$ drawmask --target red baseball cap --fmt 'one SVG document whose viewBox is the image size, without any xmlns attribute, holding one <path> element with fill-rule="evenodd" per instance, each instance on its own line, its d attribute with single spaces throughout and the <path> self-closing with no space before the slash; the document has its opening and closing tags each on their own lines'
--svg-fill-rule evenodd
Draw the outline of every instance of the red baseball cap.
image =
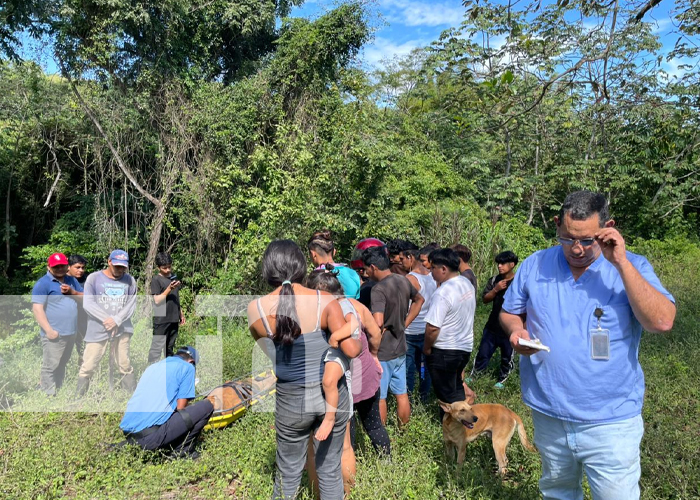
<svg viewBox="0 0 700 500">
<path fill-rule="evenodd" d="M 362 259 L 362 253 L 367 249 L 373 247 L 380 247 L 385 245 L 382 241 L 376 238 L 367 238 L 362 240 L 355 246 L 350 264 L 353 269 L 360 269 L 364 267 Z"/>
<path fill-rule="evenodd" d="M 53 267 L 61 265 L 68 265 L 68 260 L 66 256 L 62 253 L 54 253 L 47 259 L 47 263 L 49 267 Z"/>
</svg>

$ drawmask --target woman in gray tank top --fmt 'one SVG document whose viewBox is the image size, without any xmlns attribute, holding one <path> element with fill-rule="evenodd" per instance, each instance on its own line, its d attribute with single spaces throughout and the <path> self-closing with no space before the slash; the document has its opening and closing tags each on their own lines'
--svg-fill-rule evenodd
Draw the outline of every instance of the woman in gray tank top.
<svg viewBox="0 0 700 500">
<path fill-rule="evenodd" d="M 332 265 L 324 269 L 312 271 L 306 280 L 306 286 L 313 289 L 326 291 L 336 296 L 346 318 L 351 314 L 361 325 L 359 336 L 362 343 L 361 353 L 350 362 L 351 368 L 345 373 L 351 381 L 353 408 L 357 413 L 374 447 L 380 453 L 390 455 L 390 441 L 386 430 L 381 422 L 379 411 L 379 384 L 381 376 L 381 368 L 376 356 L 381 340 L 381 331 L 369 310 L 356 300 L 344 298 L 344 290 Z M 355 466 L 353 419 L 348 424 L 348 430 L 345 435 L 341 463 L 346 496 L 354 484 Z M 317 483 L 312 449 L 310 449 L 307 470 L 311 483 Z"/>
<path fill-rule="evenodd" d="M 248 305 L 249 328 L 255 340 L 265 343 L 264 350 L 272 360 L 277 377 L 275 421 L 277 448 L 276 458 L 277 470 L 272 499 L 292 499 L 296 496 L 306 459 L 308 438 L 322 422 L 326 409 L 321 385 L 324 356 L 329 347 L 326 338 L 326 332 L 334 333 L 347 328 L 347 338 L 358 325 L 356 321 L 346 322 L 340 306 L 332 295 L 307 288 L 301 285 L 306 272 L 306 263 L 302 250 L 291 240 L 272 241 L 264 253 L 262 269 L 264 279 L 276 290 Z M 340 500 L 344 497 L 340 461 L 346 425 L 351 411 L 346 383 L 342 378 L 338 385 L 339 399 L 335 424 L 328 438 L 322 442 L 314 441 L 317 460 L 318 482 L 322 500 Z M 350 358 L 357 356 L 361 348 L 359 341 L 349 338 L 340 343 L 341 351 Z"/>
</svg>

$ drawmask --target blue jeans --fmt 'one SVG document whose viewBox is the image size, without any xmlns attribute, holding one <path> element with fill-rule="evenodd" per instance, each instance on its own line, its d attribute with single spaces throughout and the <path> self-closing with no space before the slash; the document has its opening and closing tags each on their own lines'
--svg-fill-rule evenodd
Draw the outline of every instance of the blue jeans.
<svg viewBox="0 0 700 500">
<path fill-rule="evenodd" d="M 540 489 L 545 500 L 583 500 L 582 475 L 585 470 L 594 500 L 636 500 L 640 498 L 639 481 L 641 473 L 640 458 L 640 444 L 644 429 L 641 415 L 617 422 L 592 424 L 570 422 L 547 416 L 533 409 L 534 442 L 542 458 L 542 476 L 539 482 Z"/>
<path fill-rule="evenodd" d="M 423 352 L 424 338 L 424 334 L 420 335 L 412 335 L 406 334 L 407 349 L 406 358 L 406 377 L 408 394 L 412 394 L 415 385 L 416 373 L 418 373 L 420 381 L 419 392 L 421 401 L 426 402 L 428 398 L 431 386 L 431 380 L 426 366 L 421 375 L 421 365 L 424 360 Z"/>
</svg>

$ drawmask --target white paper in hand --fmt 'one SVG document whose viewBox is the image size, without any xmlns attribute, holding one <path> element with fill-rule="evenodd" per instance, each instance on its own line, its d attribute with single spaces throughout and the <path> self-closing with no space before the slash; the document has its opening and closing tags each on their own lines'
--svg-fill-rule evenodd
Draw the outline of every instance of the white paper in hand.
<svg viewBox="0 0 700 500">
<path fill-rule="evenodd" d="M 519 337 L 519 345 L 528 347 L 539 350 L 543 350 L 549 352 L 550 352 L 550 348 L 547 346 L 541 343 L 539 339 L 527 340 Z"/>
</svg>

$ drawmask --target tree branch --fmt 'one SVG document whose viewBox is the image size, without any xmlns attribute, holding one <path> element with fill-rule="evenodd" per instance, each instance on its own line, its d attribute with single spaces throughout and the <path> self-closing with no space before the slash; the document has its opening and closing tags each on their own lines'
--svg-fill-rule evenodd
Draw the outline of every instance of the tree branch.
<svg viewBox="0 0 700 500">
<path fill-rule="evenodd" d="M 131 171 L 126 165 L 117 151 L 112 142 L 102 127 L 98 119 L 79 92 L 75 83 L 66 70 L 62 62 L 58 60 L 62 75 L 69 83 L 72 91 L 81 106 L 105 141 L 117 164 L 120 169 L 131 183 L 135 187 L 139 193 L 160 209 L 164 203 L 149 193 L 140 185 Z"/>
</svg>

